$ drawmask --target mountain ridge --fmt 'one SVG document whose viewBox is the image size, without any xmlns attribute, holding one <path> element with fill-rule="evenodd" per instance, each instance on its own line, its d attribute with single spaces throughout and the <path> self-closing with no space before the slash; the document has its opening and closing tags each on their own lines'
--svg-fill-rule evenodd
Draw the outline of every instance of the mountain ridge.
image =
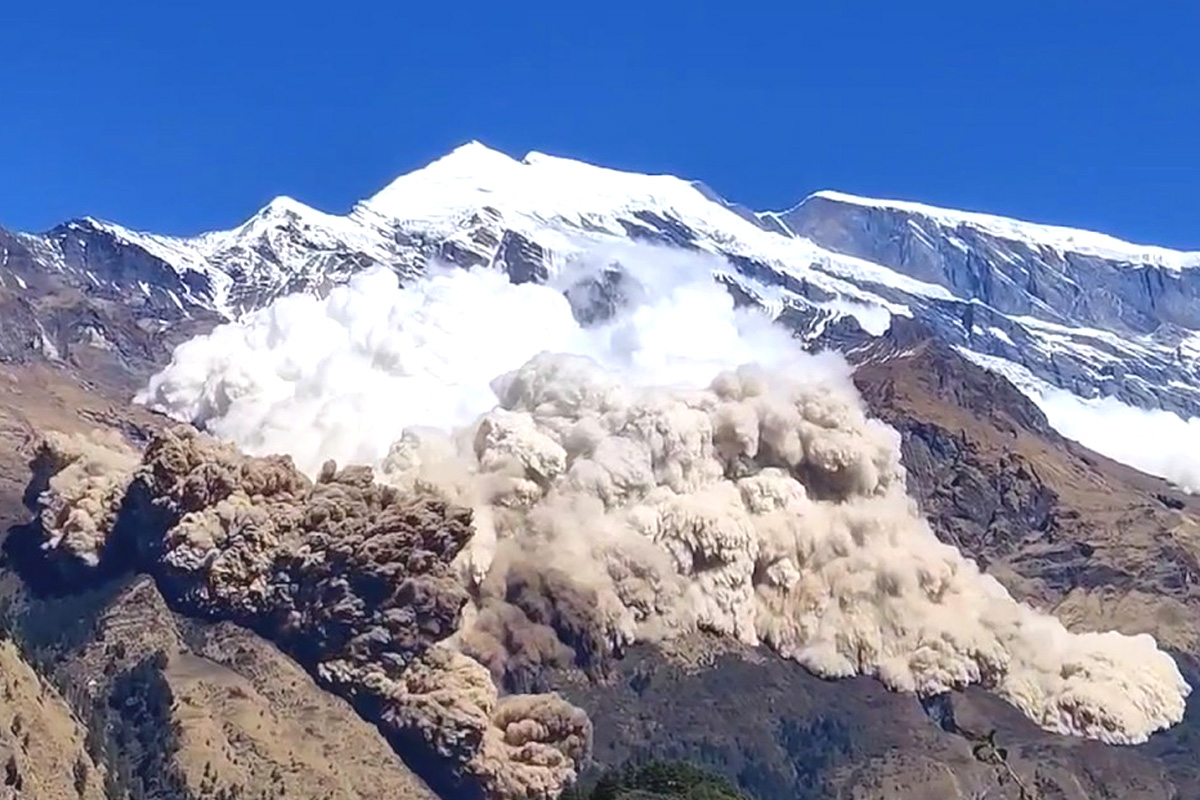
<svg viewBox="0 0 1200 800">
<path fill-rule="evenodd" d="M 104 303 L 122 299 L 127 323 L 163 339 L 166 350 L 182 339 L 173 332 L 183 322 L 208 324 L 255 311 L 288 292 L 323 294 L 369 266 L 386 266 L 407 282 L 433 262 L 504 270 L 514 281 L 552 282 L 580 252 L 632 241 L 685 250 L 710 258 L 708 269 L 737 296 L 786 323 L 810 348 L 852 346 L 883 334 L 898 317 L 916 319 L 976 362 L 1010 376 L 1031 375 L 1021 386 L 1044 407 L 1047 390 L 1062 390 L 1083 404 L 1107 398 L 1134 409 L 1161 409 L 1187 418 L 1200 415 L 1200 297 L 1200 254 L 1124 242 L 1102 234 L 902 201 L 863 198 L 830 190 L 815 191 L 787 210 L 758 212 L 722 197 L 702 182 L 670 176 L 629 173 L 533 151 L 518 160 L 474 140 L 384 185 L 342 215 L 325 213 L 287 196 L 276 197 L 239 226 L 189 237 L 160 236 L 89 218 L 64 223 L 43 234 L 0 234 L 0 295 L 11 292 L 16 331 L 0 340 L 0 357 L 64 360 L 89 349 L 103 348 L 125 368 L 135 365 L 136 336 L 107 328 Z"/>
<path fill-rule="evenodd" d="M 1058 237 L 1060 248 L 1082 253 L 1103 241 L 1112 252 L 1127 254 L 1132 262 L 1155 263 L 1156 259 L 1166 266 L 1200 267 L 1200 252 L 1133 242 L 1089 228 L 1041 222 L 1014 216 L 940 206 L 905 199 L 873 197 L 830 188 L 813 190 L 785 208 L 754 210 L 737 201 L 726 198 L 700 179 L 681 178 L 667 173 L 639 174 L 595 165 L 532 149 L 518 160 L 473 138 L 426 165 L 397 177 L 372 194 L 353 203 L 345 214 L 326 211 L 289 195 L 278 195 L 236 226 L 228 229 L 206 229 L 194 234 L 161 235 L 87 215 L 66 220 L 59 224 L 87 223 L 121 232 L 126 235 L 149 236 L 164 242 L 202 242 L 236 233 L 260 218 L 269 218 L 285 213 L 329 219 L 346 219 L 365 206 L 379 205 L 383 196 L 398 193 L 404 180 L 441 165 L 454 164 L 454 169 L 491 164 L 530 166 L 542 163 L 580 165 L 613 175 L 668 180 L 693 188 L 708 200 L 719 203 L 736 214 L 767 229 L 776 228 L 776 223 L 812 200 L 826 200 L 857 206 L 900 211 L 953 222 L 1008 232 L 1011 238 L 1029 238 L 1039 233 L 1047 238 Z M 466 170 L 466 175 L 477 177 L 478 171 Z"/>
</svg>

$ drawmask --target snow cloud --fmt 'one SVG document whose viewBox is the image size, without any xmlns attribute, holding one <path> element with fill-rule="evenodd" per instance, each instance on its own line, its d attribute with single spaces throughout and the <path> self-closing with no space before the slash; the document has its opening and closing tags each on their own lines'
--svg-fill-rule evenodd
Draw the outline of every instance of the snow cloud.
<svg viewBox="0 0 1200 800">
<path fill-rule="evenodd" d="M 1184 419 L 1175 413 L 1159 409 L 1144 409 L 1129 405 L 1113 397 L 1083 398 L 1035 376 L 1028 368 L 1001 358 L 979 354 L 960 347 L 959 352 L 981 366 L 1004 375 L 1042 410 L 1051 426 L 1061 434 L 1101 454 L 1146 473 L 1164 478 L 1188 492 L 1200 492 L 1200 417 Z"/>
<path fill-rule="evenodd" d="M 1064 435 L 1102 454 L 1147 473 L 1165 478 L 1188 492 L 1200 492 L 1200 418 L 1193 417 L 1186 420 L 1174 413 L 1158 409 L 1143 409 L 1128 405 L 1114 398 L 1084 399 L 1066 391 L 1054 388 L 1035 399 L 1053 427 Z"/>
</svg>

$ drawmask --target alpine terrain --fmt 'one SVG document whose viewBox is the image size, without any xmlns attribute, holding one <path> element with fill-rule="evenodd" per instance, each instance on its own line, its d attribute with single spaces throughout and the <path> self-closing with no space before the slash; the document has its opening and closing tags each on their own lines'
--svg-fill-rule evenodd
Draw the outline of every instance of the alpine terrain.
<svg viewBox="0 0 1200 800">
<path fill-rule="evenodd" d="M 684 759 L 717 771 L 760 800 L 791 798 L 1183 798 L 1200 796 L 1200 716 L 1191 692 L 1200 676 L 1200 436 L 1200 256 L 1050 225 L 821 190 L 786 211 L 751 211 L 695 180 L 627 173 L 533 152 L 519 161 L 474 141 L 391 183 L 341 216 L 280 196 L 235 229 L 176 238 L 85 217 L 37 234 L 0 230 L 0 525 L 4 529 L 1 745 L 6 796 L 146 798 L 558 797 L 629 761 Z"/>
</svg>

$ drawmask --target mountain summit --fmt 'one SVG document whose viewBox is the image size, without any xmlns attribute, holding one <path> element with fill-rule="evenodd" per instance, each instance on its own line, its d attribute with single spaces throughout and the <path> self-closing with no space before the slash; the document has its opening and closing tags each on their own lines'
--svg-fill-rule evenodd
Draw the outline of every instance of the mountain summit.
<svg viewBox="0 0 1200 800">
<path fill-rule="evenodd" d="M 474 141 L 419 169 L 399 177 L 343 215 L 327 214 L 287 197 L 278 197 L 236 229 L 180 238 L 143 233 L 90 218 L 72 221 L 39 235 L 0 233 L 0 307 L 12 309 L 0 331 L 0 351 L 6 358 L 103 358 L 143 375 L 160 352 L 181 340 L 179 325 L 191 330 L 261 308 L 280 295 L 296 292 L 324 293 L 366 268 L 384 264 L 405 279 L 417 275 L 430 261 L 503 270 L 516 282 L 553 280 L 573 255 L 604 243 L 645 242 L 714 255 L 714 274 L 744 302 L 759 304 L 811 345 L 852 348 L 886 332 L 895 317 L 912 318 L 972 360 L 1007 376 L 1047 411 L 1053 424 L 1086 441 L 1110 411 L 1160 410 L 1188 417 L 1200 414 L 1200 253 L 1131 244 L 1102 234 L 900 201 L 868 199 L 831 191 L 818 191 L 784 212 L 755 212 L 726 200 L 701 183 L 666 175 L 638 175 L 535 152 L 519 160 Z M 1086 442 L 1114 456 L 1136 462 L 1097 441 Z"/>
</svg>

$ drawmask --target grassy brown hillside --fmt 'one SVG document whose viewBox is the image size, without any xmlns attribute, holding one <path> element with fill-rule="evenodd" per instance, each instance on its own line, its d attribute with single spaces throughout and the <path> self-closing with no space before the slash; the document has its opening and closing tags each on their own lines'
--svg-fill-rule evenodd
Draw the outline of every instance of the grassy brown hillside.
<svg viewBox="0 0 1200 800">
<path fill-rule="evenodd" d="M 87 729 L 58 692 L 24 660 L 12 640 L 0 641 L 0 797 L 27 797 L 47 800 L 98 799 L 103 797 L 104 771 L 98 768 L 85 747 Z"/>
</svg>

